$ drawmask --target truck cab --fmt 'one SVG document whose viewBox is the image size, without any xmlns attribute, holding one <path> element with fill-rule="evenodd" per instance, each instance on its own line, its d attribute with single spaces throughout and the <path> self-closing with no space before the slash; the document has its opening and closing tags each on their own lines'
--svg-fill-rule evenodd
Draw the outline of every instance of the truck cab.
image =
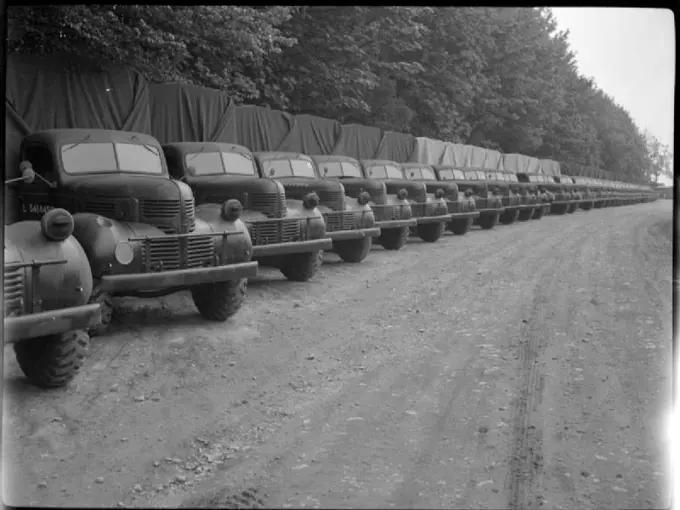
<svg viewBox="0 0 680 510">
<path fill-rule="evenodd" d="M 237 144 L 202 142 L 179 142 L 162 145 L 170 174 L 174 179 L 181 180 L 191 187 L 197 204 L 220 204 L 230 200 L 238 200 L 243 206 L 242 220 L 247 226 L 253 245 L 253 259 L 258 261 L 260 265 L 278 268 L 284 276 L 293 281 L 307 281 L 315 275 L 320 265 L 320 252 L 331 248 L 332 241 L 326 238 L 325 222 L 318 208 L 311 202 L 288 203 L 284 186 L 276 180 L 260 177 L 251 151 L 245 147 Z"/>
<path fill-rule="evenodd" d="M 252 244 L 245 224 L 240 220 L 242 205 L 236 200 L 196 208 L 190 186 L 170 178 L 161 146 L 153 137 L 139 133 L 93 129 L 64 129 L 38 132 L 25 137 L 21 145 L 21 173 L 34 173 L 35 180 L 17 182 L 18 214 L 22 220 L 39 219 L 52 208 L 61 208 L 73 214 L 75 237 L 83 247 L 91 268 L 94 284 L 91 301 L 102 304 L 102 325 L 90 332 L 99 335 L 109 324 L 114 311 L 112 296 L 158 297 L 188 288 L 199 313 L 209 320 L 225 321 L 240 309 L 245 295 L 246 278 L 257 274 L 257 262 L 251 262 Z"/>
<path fill-rule="evenodd" d="M 453 216 L 449 213 L 443 190 L 436 191 L 429 194 L 425 183 L 413 181 L 407 179 L 402 165 L 394 161 L 365 159 L 361 161 L 365 174 L 369 178 L 383 181 L 387 188 L 388 193 L 396 193 L 397 197 L 407 199 L 411 206 L 412 211 L 417 223 L 415 228 L 411 228 L 411 233 L 416 233 L 424 242 L 437 242 L 443 234 L 447 224 Z"/>
<path fill-rule="evenodd" d="M 375 226 L 375 216 L 366 198 L 356 199 L 347 196 L 343 184 L 338 181 L 322 179 L 314 162 L 308 155 L 289 152 L 256 152 L 254 155 L 260 176 L 278 180 L 284 186 L 288 202 L 297 207 L 312 203 L 319 208 L 325 221 L 326 229 L 326 237 L 332 240 L 332 251 L 336 252 L 345 262 L 359 263 L 369 254 L 373 238 L 380 236 L 380 228 Z"/>
<path fill-rule="evenodd" d="M 488 230 L 496 226 L 501 215 L 505 211 L 501 197 L 490 191 L 487 182 L 487 177 L 486 173 L 483 169 L 469 168 L 464 169 L 466 181 L 465 185 L 461 183 L 463 190 L 467 195 L 469 189 L 475 201 L 477 210 L 480 214 L 475 223 L 479 225 L 482 229 Z"/>
<path fill-rule="evenodd" d="M 380 180 L 366 178 L 362 167 L 358 160 L 347 156 L 335 155 L 311 155 L 322 179 L 326 179 L 339 181 L 344 187 L 346 196 L 354 200 L 366 202 L 371 206 L 375 219 L 375 226 L 380 228 L 381 232 L 380 236 L 376 238 L 378 244 L 382 245 L 386 250 L 400 250 L 404 245 L 394 241 L 407 237 L 411 227 L 416 227 L 416 219 L 412 217 L 412 210 L 408 201 L 397 197 L 394 193 L 388 193 L 386 184 Z"/>
<path fill-rule="evenodd" d="M 88 329 L 101 323 L 100 305 L 88 303 L 92 292 L 92 276 L 86 255 L 80 243 L 72 236 L 74 225 L 73 217 L 63 209 L 49 210 L 39 221 L 21 221 L 5 227 L 4 256 L 4 345 L 12 344 L 19 366 L 30 383 L 43 388 L 63 387 L 74 378 L 80 370 L 86 357 L 89 341 Z"/>
<path fill-rule="evenodd" d="M 446 224 L 447 229 L 458 235 L 463 235 L 468 231 L 475 219 L 479 217 L 474 201 L 463 194 L 454 179 L 442 180 L 438 172 L 433 166 L 419 163 L 409 163 L 401 165 L 408 180 L 425 183 L 427 192 L 434 197 L 443 193 L 443 198 L 446 202 L 448 211 L 451 215 L 451 220 Z M 445 172 L 448 176 L 451 172 Z"/>
</svg>

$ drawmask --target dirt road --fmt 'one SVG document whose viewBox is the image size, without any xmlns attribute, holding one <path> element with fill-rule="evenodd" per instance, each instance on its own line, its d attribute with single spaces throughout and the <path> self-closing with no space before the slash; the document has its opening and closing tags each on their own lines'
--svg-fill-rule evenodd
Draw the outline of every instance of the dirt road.
<svg viewBox="0 0 680 510">
<path fill-rule="evenodd" d="M 664 421 L 670 407 L 672 204 L 662 202 L 579 213 L 447 237 L 435 245 L 413 240 L 398 254 L 375 249 L 361 266 L 344 264 L 330 254 L 318 278 L 307 284 L 290 283 L 269 269 L 251 283 L 246 308 L 225 326 L 202 322 L 186 295 L 152 302 L 126 300 L 113 335 L 95 341 L 87 368 L 66 391 L 36 391 L 22 381 L 12 351 L 6 348 L 3 447 L 4 503 L 16 505 L 73 506 L 159 506 L 493 508 L 659 508 L 668 505 L 667 434 Z"/>
</svg>

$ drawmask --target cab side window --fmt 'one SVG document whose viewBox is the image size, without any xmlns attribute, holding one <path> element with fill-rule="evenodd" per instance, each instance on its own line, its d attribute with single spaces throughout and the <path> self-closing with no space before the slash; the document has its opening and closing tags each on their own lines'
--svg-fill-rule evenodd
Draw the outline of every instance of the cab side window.
<svg viewBox="0 0 680 510">
<path fill-rule="evenodd" d="M 41 145 L 30 145 L 24 149 L 24 155 L 23 159 L 31 162 L 34 171 L 49 180 L 53 182 L 57 180 L 57 173 L 55 169 L 54 160 L 51 152 L 48 148 Z"/>
</svg>

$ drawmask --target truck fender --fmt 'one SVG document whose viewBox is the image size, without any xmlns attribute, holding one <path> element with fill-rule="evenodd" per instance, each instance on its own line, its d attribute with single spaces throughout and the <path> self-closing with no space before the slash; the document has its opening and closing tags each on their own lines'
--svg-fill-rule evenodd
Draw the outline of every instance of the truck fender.
<svg viewBox="0 0 680 510">
<path fill-rule="evenodd" d="M 208 203 L 196 207 L 196 212 L 195 233 L 216 233 L 225 232 L 234 234 L 238 233 L 238 235 L 229 235 L 225 237 L 219 236 L 215 236 L 215 245 L 216 253 L 220 254 L 222 263 L 227 263 L 246 262 L 251 260 L 253 248 L 252 240 L 246 225 L 240 218 L 235 221 L 229 221 L 224 219 L 221 214 L 222 204 L 216 204 Z"/>
</svg>

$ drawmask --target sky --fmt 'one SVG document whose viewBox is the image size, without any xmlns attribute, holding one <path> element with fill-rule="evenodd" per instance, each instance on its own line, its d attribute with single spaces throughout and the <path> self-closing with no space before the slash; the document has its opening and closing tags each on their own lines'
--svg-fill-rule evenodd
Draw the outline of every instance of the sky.
<svg viewBox="0 0 680 510">
<path fill-rule="evenodd" d="M 622 8 L 552 8 L 559 30 L 569 30 L 568 39 L 581 74 L 593 78 L 598 86 L 629 112 L 633 120 L 642 131 L 646 129 L 673 150 L 674 128 L 675 50 L 675 23 L 673 11 L 665 9 Z"/>
</svg>

